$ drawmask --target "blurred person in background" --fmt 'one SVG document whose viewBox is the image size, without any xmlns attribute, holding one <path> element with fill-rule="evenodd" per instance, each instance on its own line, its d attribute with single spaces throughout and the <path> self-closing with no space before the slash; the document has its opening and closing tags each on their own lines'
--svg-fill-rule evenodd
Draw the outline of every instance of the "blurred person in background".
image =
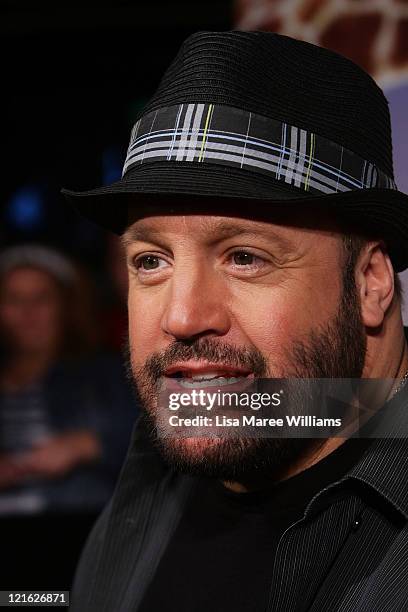
<svg viewBox="0 0 408 612">
<path fill-rule="evenodd" d="M 44 512 L 97 511 L 110 496 L 123 458 L 134 415 L 133 403 L 122 382 L 117 360 L 96 355 L 97 339 L 87 277 L 76 270 L 69 260 L 57 252 L 39 245 L 23 245 L 10 248 L 0 255 L 0 328 L 1 350 L 0 393 L 0 515 Z"/>
</svg>

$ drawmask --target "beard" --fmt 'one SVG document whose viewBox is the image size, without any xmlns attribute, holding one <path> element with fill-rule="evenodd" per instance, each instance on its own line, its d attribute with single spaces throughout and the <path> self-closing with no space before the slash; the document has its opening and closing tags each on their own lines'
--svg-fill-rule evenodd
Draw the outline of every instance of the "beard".
<svg viewBox="0 0 408 612">
<path fill-rule="evenodd" d="M 256 378 L 266 378 L 272 375 L 267 359 L 256 347 L 242 348 L 208 338 L 201 338 L 189 341 L 174 341 L 164 352 L 152 354 L 141 368 L 133 368 L 131 362 L 131 350 L 126 346 L 125 353 L 128 373 L 143 407 L 142 418 L 149 437 L 165 462 L 174 470 L 186 474 L 245 484 L 271 479 L 278 479 L 280 474 L 292 464 L 323 444 L 325 440 L 309 438 L 274 438 L 234 437 L 188 438 L 161 437 L 158 433 L 158 398 L 160 383 L 167 368 L 174 364 L 189 360 L 203 360 L 251 370 Z M 353 271 L 346 269 L 344 273 L 342 296 L 337 313 L 329 323 L 309 333 L 305 340 L 293 342 L 286 350 L 285 371 L 279 372 L 279 378 L 295 378 L 361 378 L 365 359 L 366 338 Z"/>
</svg>

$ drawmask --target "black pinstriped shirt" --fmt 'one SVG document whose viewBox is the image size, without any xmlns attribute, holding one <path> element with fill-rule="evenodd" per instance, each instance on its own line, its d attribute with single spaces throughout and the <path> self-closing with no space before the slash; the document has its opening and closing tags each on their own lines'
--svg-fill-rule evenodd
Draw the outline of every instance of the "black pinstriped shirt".
<svg viewBox="0 0 408 612">
<path fill-rule="evenodd" d="M 408 392 L 406 388 L 386 405 L 392 418 L 382 430 L 383 438 L 374 439 L 354 466 L 343 477 L 320 490 L 307 505 L 301 518 L 287 528 L 279 540 L 275 555 L 271 555 L 270 586 L 265 612 L 408 612 L 408 440 L 405 436 L 408 429 Z M 130 449 L 113 498 L 100 517 L 87 543 L 79 565 L 72 595 L 71 611 L 76 612 L 137 612 L 160 561 L 180 521 L 190 495 L 197 483 L 194 478 L 178 475 L 166 469 L 147 441 L 139 424 L 135 429 Z M 190 557 L 184 561 L 193 564 L 195 549 L 192 540 Z M 246 567 L 242 579 L 251 580 Z M 175 566 L 174 572 L 183 570 Z"/>
</svg>

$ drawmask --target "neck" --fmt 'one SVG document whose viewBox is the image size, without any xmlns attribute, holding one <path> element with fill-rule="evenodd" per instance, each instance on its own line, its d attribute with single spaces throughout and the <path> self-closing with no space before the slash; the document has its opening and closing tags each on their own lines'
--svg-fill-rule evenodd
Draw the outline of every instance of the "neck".
<svg viewBox="0 0 408 612">
<path fill-rule="evenodd" d="M 362 375 L 362 378 L 369 378 L 389 380 L 389 386 L 384 385 L 384 396 L 380 398 L 383 402 L 390 398 L 398 387 L 401 381 L 408 369 L 408 349 L 405 337 L 400 306 L 399 302 L 392 304 L 389 315 L 385 319 L 383 324 L 380 329 L 371 330 L 367 335 L 367 346 L 365 363 Z"/>
<path fill-rule="evenodd" d="M 281 482 L 290 478 L 313 466 L 335 450 L 345 442 L 346 438 L 337 437 L 318 441 L 301 457 L 279 472 L 279 475 L 270 481 L 254 482 L 248 483 L 233 482 L 223 481 L 224 486 L 230 490 L 237 493 L 244 493 L 256 490 L 260 490 L 273 483 Z"/>
</svg>

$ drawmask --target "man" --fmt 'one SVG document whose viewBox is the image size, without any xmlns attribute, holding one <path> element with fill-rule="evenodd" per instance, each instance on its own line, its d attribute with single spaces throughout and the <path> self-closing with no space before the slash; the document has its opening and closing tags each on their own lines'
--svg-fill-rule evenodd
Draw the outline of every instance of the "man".
<svg viewBox="0 0 408 612">
<path fill-rule="evenodd" d="M 138 611 L 178 610 L 365 611 L 406 610 L 408 484 L 403 402 L 408 356 L 401 316 L 401 295 L 396 273 L 407 266 L 408 197 L 397 191 L 393 178 L 389 116 L 385 98 L 371 78 L 351 62 L 327 50 L 271 33 L 230 32 L 197 33 L 186 41 L 133 128 L 122 180 L 113 185 L 81 194 L 66 192 L 84 214 L 123 236 L 129 272 L 129 331 L 130 367 L 146 410 L 138 425 L 115 493 L 92 533 L 79 566 L 73 594 L 73 610 Z M 380 440 L 375 433 L 345 440 L 345 436 L 265 438 L 215 435 L 161 435 L 159 427 L 165 408 L 159 389 L 228 389 L 259 379 L 381 379 L 395 381 L 372 401 L 381 413 L 401 416 Z"/>
</svg>

